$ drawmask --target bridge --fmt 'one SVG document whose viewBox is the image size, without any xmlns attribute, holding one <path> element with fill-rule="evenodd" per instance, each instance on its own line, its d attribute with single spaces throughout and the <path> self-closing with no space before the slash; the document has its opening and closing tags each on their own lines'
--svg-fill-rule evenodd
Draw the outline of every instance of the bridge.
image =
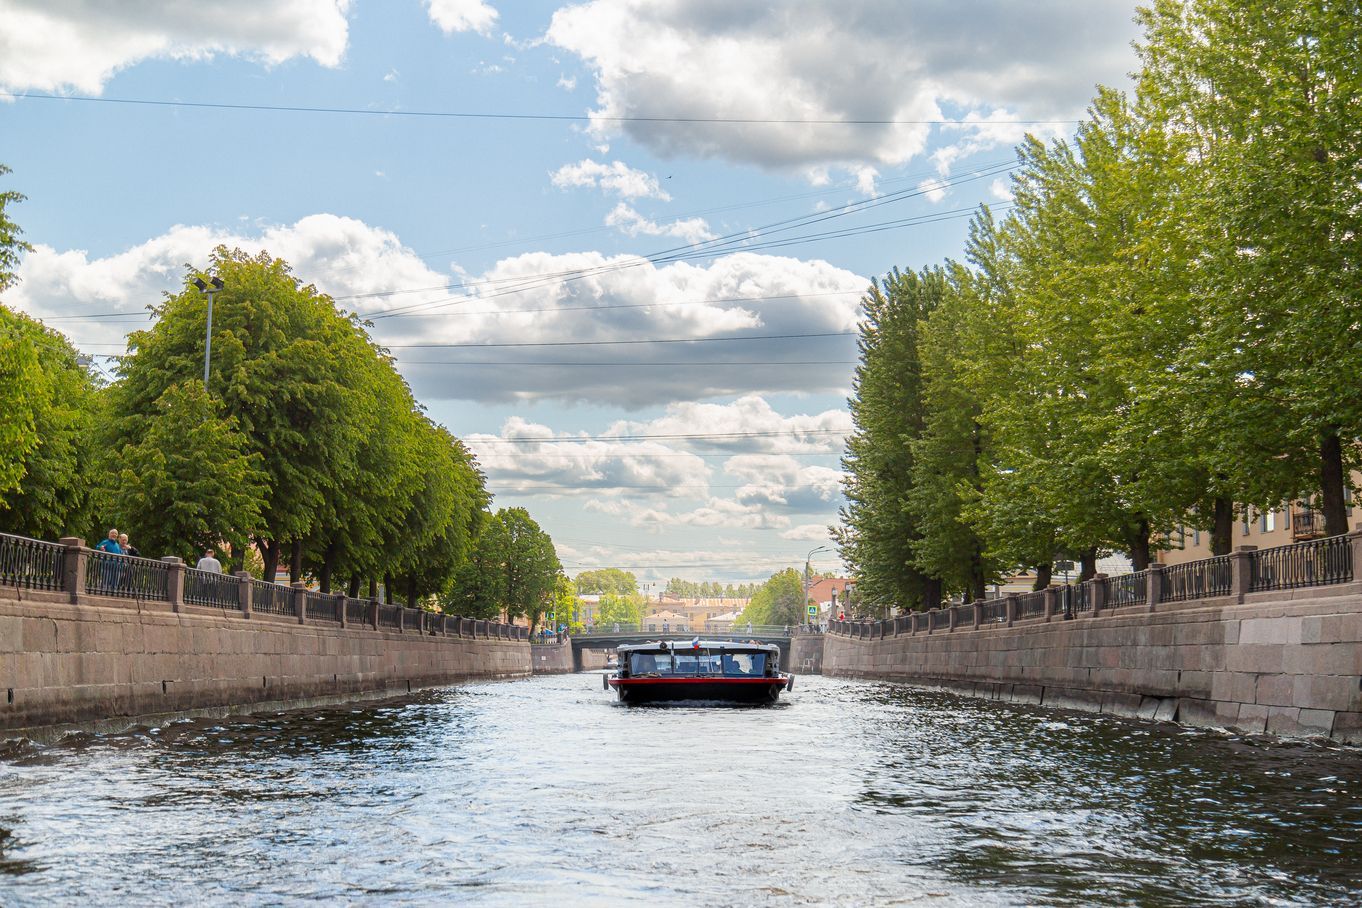
<svg viewBox="0 0 1362 908">
<path fill-rule="evenodd" d="M 796 628 L 792 626 L 741 625 L 725 630 L 655 630 L 635 625 L 605 624 L 589 628 L 570 637 L 574 670 L 582 670 L 581 653 L 585 650 L 613 650 L 621 645 L 639 644 L 663 640 L 688 644 L 697 637 L 707 641 L 721 641 L 738 643 L 757 642 L 778 645 L 782 667 L 790 662 L 790 635 Z"/>
</svg>

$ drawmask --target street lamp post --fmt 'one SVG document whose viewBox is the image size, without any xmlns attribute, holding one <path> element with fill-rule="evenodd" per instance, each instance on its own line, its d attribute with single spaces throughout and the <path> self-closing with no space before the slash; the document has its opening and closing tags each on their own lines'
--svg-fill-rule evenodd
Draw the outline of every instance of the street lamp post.
<svg viewBox="0 0 1362 908">
<path fill-rule="evenodd" d="M 211 352 L 211 339 L 214 295 L 224 287 L 224 281 L 218 277 L 212 277 L 208 283 L 201 278 L 195 278 L 192 282 L 207 298 L 206 334 L 203 381 L 205 390 L 208 388 Z"/>
<path fill-rule="evenodd" d="M 812 555 L 817 553 L 832 550 L 827 546 L 819 546 L 809 551 L 806 557 L 804 577 L 804 602 L 807 607 L 809 600 L 809 593 L 811 585 L 811 561 Z M 809 624 L 814 624 L 814 620 L 810 620 Z"/>
</svg>

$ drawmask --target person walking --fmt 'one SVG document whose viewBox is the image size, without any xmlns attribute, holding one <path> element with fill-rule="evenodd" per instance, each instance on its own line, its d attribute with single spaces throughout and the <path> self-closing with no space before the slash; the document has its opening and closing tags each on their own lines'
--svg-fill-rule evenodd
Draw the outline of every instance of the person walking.
<svg viewBox="0 0 1362 908">
<path fill-rule="evenodd" d="M 127 533 L 120 533 L 118 539 L 119 545 L 122 553 L 131 557 L 140 557 L 140 551 L 130 543 Z"/>
<path fill-rule="evenodd" d="M 204 556 L 200 558 L 196 565 L 197 570 L 218 574 L 222 573 L 222 566 L 218 559 L 214 558 L 215 552 L 212 548 L 204 550 Z"/>
<path fill-rule="evenodd" d="M 112 554 L 124 554 L 123 550 L 120 545 L 120 536 L 119 531 L 115 528 L 111 528 L 108 532 L 107 537 L 96 546 L 96 550 Z"/>
</svg>

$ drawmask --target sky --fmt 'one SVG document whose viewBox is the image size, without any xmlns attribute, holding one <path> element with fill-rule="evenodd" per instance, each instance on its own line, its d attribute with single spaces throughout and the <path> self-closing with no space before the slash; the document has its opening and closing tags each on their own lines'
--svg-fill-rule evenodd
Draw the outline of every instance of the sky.
<svg viewBox="0 0 1362 908">
<path fill-rule="evenodd" d="M 970 213 L 983 203 L 1005 213 L 1015 144 L 1028 132 L 1050 140 L 1070 134 L 1099 84 L 1126 87 L 1134 65 L 1135 5 L 1121 0 L 784 0 L 778 3 L 735 0 L 199 0 L 195 1 L 0 0 L 0 161 L 14 170 L 0 185 L 29 196 L 10 212 L 33 245 L 4 301 L 62 331 L 112 375 L 127 332 L 148 324 L 147 309 L 222 243 L 287 259 L 299 277 L 368 319 L 431 417 L 470 443 L 499 507 L 524 506 L 553 538 L 567 573 L 614 565 L 656 585 L 668 579 L 758 581 L 830 544 L 841 498 L 839 453 L 848 430 L 859 299 L 875 277 L 961 257 Z M 815 570 L 838 570 L 833 551 L 812 554 Z"/>
</svg>

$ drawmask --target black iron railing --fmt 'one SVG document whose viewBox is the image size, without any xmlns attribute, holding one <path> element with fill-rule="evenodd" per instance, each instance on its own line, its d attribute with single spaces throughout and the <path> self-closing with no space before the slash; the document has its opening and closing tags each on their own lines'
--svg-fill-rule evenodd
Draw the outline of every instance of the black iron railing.
<svg viewBox="0 0 1362 908">
<path fill-rule="evenodd" d="M 952 607 L 952 610 L 955 614 L 955 627 L 972 627 L 974 619 L 974 605 L 971 603 L 957 605 Z"/>
<path fill-rule="evenodd" d="M 1347 536 L 1333 536 L 1249 553 L 1250 565 L 1250 591 L 1271 591 L 1351 582 L 1354 578 L 1351 542 Z"/>
<path fill-rule="evenodd" d="M 190 568 L 186 568 L 184 582 L 184 602 L 194 605 L 224 609 L 240 609 L 240 580 L 234 576 Z"/>
<path fill-rule="evenodd" d="M 0 534 L 0 586 L 7 586 L 56 591 L 63 589 L 66 548 L 62 545 L 4 534 Z"/>
<path fill-rule="evenodd" d="M 337 623 L 341 621 L 340 605 L 335 595 L 309 591 L 305 593 L 306 617 L 308 621 L 324 621 Z"/>
<path fill-rule="evenodd" d="M 1134 605 L 1145 605 L 1147 601 L 1147 582 L 1148 574 L 1145 570 L 1140 572 L 1110 577 L 1105 580 L 1107 595 L 1105 604 L 1106 608 L 1113 608 Z"/>
<path fill-rule="evenodd" d="M 168 586 L 169 566 L 165 563 L 148 559 L 112 554 L 96 550 L 89 553 L 86 569 L 85 592 L 89 594 L 131 599 L 164 601 L 168 599 Z"/>
<path fill-rule="evenodd" d="M 296 614 L 294 602 L 294 590 L 291 586 L 254 579 L 251 581 L 252 593 L 252 611 L 269 614 L 287 615 L 292 616 Z"/>
<path fill-rule="evenodd" d="M 1007 618 L 1006 605 L 1006 600 L 1002 599 L 986 600 L 980 607 L 980 626 L 1005 622 Z"/>
<path fill-rule="evenodd" d="M 347 623 L 363 624 L 372 621 L 374 603 L 370 600 L 347 598 L 345 602 Z"/>
<path fill-rule="evenodd" d="M 944 609 L 935 609 L 926 613 L 929 621 L 929 627 L 934 631 L 949 628 L 950 620 L 950 615 L 948 610 Z"/>
<path fill-rule="evenodd" d="M 1018 597 L 1016 619 L 1021 620 L 1039 617 L 1043 617 L 1045 613 L 1045 591 L 1034 591 Z"/>
<path fill-rule="evenodd" d="M 1218 556 L 1213 558 L 1169 566 L 1163 570 L 1159 602 L 1175 602 L 1231 595 L 1232 570 L 1229 556 Z"/>
<path fill-rule="evenodd" d="M 401 607 L 392 605 L 378 604 L 378 627 L 399 628 L 401 620 Z"/>
</svg>

